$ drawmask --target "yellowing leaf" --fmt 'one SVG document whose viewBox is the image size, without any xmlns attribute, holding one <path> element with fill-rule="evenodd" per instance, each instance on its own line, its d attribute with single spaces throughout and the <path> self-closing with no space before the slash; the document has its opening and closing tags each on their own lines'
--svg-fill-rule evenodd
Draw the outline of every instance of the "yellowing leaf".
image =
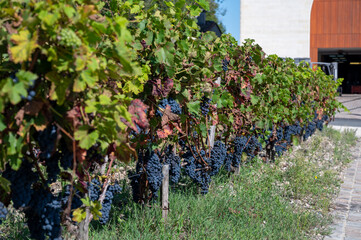
<svg viewBox="0 0 361 240">
<path fill-rule="evenodd" d="M 73 212 L 73 216 L 72 220 L 78 222 L 82 222 L 86 217 L 86 212 L 84 208 L 78 208 Z"/>
<path fill-rule="evenodd" d="M 31 33 L 27 30 L 23 30 L 16 34 L 15 34 L 11 36 L 11 40 L 15 45 L 12 47 L 10 47 L 11 56 L 14 63 L 21 63 L 21 62 L 29 60 L 33 51 L 38 47 L 37 40 L 37 36 L 36 32 L 31 38 Z"/>
</svg>

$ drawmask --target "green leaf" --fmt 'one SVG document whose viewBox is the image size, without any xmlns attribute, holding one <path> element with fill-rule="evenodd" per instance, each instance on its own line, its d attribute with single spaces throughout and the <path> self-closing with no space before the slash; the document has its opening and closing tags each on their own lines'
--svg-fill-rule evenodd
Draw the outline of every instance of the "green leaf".
<svg viewBox="0 0 361 240">
<path fill-rule="evenodd" d="M 0 132 L 4 130 L 6 128 L 6 124 L 5 126 L 3 115 L 0 115 Z"/>
<path fill-rule="evenodd" d="M 23 81 L 30 84 L 31 86 L 34 82 L 38 77 L 37 75 L 33 73 L 28 71 L 21 70 L 16 73 L 16 77 L 20 80 L 18 81 Z"/>
<path fill-rule="evenodd" d="M 9 193 L 10 191 L 10 187 L 11 183 L 6 179 L 1 176 L 0 177 L 0 187 L 3 188 L 6 193 Z"/>
<path fill-rule="evenodd" d="M 8 158 L 10 161 L 10 165 L 12 169 L 16 171 L 20 168 L 22 161 L 22 159 L 17 155 L 10 155 L 12 156 L 8 156 Z"/>
<path fill-rule="evenodd" d="M 199 115 L 200 111 L 200 101 L 194 101 L 196 102 L 191 102 L 187 103 L 187 107 L 189 112 L 196 115 Z"/>
<path fill-rule="evenodd" d="M 90 70 L 92 69 L 88 69 L 86 70 L 81 72 L 80 76 L 83 82 L 84 82 L 90 87 L 94 86 L 98 79 L 96 75 L 94 75 L 94 73 Z"/>
<path fill-rule="evenodd" d="M 90 128 L 89 126 L 85 125 L 84 125 L 80 127 L 79 128 L 75 133 L 74 136 L 76 140 L 79 140 L 79 146 L 84 149 L 88 149 L 93 145 L 95 144 L 99 136 L 98 132 L 97 131 L 93 131 L 90 133 L 88 132 Z"/>
<path fill-rule="evenodd" d="M 102 207 L 99 201 L 93 201 L 95 202 L 91 202 L 91 205 L 90 212 L 93 214 L 94 220 L 98 220 L 102 215 L 102 213 L 100 211 Z"/>
<path fill-rule="evenodd" d="M 72 19 L 73 17 L 76 13 L 76 11 L 73 7 L 69 6 L 63 6 L 63 8 L 64 12 L 69 19 Z"/>
<path fill-rule="evenodd" d="M 35 32 L 32 38 L 30 31 L 29 33 L 29 30 L 22 30 L 17 34 L 13 34 L 10 39 L 15 45 L 12 47 L 10 47 L 10 51 L 12 60 L 16 63 L 21 63 L 30 59 L 32 52 L 38 47 L 37 40 L 37 35 Z"/>
<path fill-rule="evenodd" d="M 104 95 L 100 95 L 99 98 L 100 104 L 104 105 L 108 105 L 112 102 L 111 101 L 110 97 L 107 96 L 103 94 Z"/>
<path fill-rule="evenodd" d="M 59 18 L 60 16 L 57 12 L 55 13 L 51 13 L 47 11 L 44 10 L 40 12 L 38 16 L 42 23 L 43 25 L 44 23 L 48 26 L 49 26 L 53 27 L 56 22 Z M 73 7 L 72 9 L 74 10 Z"/>
<path fill-rule="evenodd" d="M 208 129 L 207 129 L 205 124 L 203 123 L 202 122 L 199 126 L 201 131 L 202 136 L 205 137 L 207 136 L 207 133 Z"/>
<path fill-rule="evenodd" d="M 260 98 L 254 95 L 251 95 L 251 103 L 254 105 L 258 103 L 259 99 Z"/>
<path fill-rule="evenodd" d="M 206 0 L 198 0 L 196 1 L 204 10 L 209 11 L 209 2 Z"/>
<path fill-rule="evenodd" d="M 194 5 L 190 7 L 190 14 L 192 17 L 196 17 L 199 16 L 202 11 L 203 10 L 195 5 Z"/>
<path fill-rule="evenodd" d="M 155 54 L 158 60 L 158 62 L 168 65 L 169 65 L 173 64 L 174 58 L 174 57 L 169 51 L 162 47 L 155 51 Z"/>
</svg>

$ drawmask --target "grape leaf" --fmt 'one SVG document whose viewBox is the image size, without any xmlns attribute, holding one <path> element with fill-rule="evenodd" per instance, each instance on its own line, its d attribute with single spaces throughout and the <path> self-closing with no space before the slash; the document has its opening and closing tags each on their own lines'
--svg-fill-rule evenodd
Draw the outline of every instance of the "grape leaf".
<svg viewBox="0 0 361 240">
<path fill-rule="evenodd" d="M 32 38 L 30 31 L 29 33 L 29 30 L 22 30 L 17 34 L 13 34 L 10 39 L 15 45 L 12 47 L 10 47 L 10 51 L 12 60 L 16 63 L 21 63 L 30 59 L 32 52 L 38 47 L 37 40 L 37 36 L 36 31 L 33 36 Z"/>
</svg>

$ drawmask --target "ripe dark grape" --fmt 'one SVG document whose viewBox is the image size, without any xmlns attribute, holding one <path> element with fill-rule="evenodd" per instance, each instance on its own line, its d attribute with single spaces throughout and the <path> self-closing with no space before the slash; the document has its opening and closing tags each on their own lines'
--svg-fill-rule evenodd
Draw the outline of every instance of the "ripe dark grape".
<svg viewBox="0 0 361 240">
<path fill-rule="evenodd" d="M 321 119 L 318 119 L 318 115 L 316 112 L 314 118 L 313 122 L 314 121 L 316 125 L 316 128 L 321 131 L 323 130 L 323 128 L 324 122 L 328 120 L 328 116 L 324 115 Z"/>
<path fill-rule="evenodd" d="M 201 193 L 205 195 L 208 191 L 209 185 L 211 180 L 209 171 L 205 167 L 204 165 L 199 162 L 201 162 L 200 157 L 196 151 L 195 147 L 191 147 L 194 149 L 192 149 L 197 158 L 196 160 L 193 155 L 190 151 L 187 152 L 182 156 L 187 164 L 186 163 L 185 169 L 185 173 L 196 183 L 201 187 Z M 200 155 L 202 156 L 203 160 L 209 163 L 209 159 L 207 158 L 204 150 L 200 150 Z"/>
<path fill-rule="evenodd" d="M 79 190 L 75 189 L 75 193 L 73 196 L 71 205 L 71 209 L 76 209 L 82 206 L 82 201 L 80 200 L 83 196 L 83 195 Z M 63 190 L 61 194 L 59 196 L 60 202 L 61 200 L 62 208 L 65 208 L 67 205 L 70 193 L 70 185 L 66 185 Z"/>
<path fill-rule="evenodd" d="M 284 129 L 282 127 L 278 127 L 276 131 L 277 141 L 279 141 L 283 140 L 284 135 L 283 132 Z"/>
<path fill-rule="evenodd" d="M 233 161 L 233 156 L 234 158 L 233 154 L 227 154 L 224 162 L 224 167 L 226 171 L 230 172 L 231 170 L 232 163 Z"/>
<path fill-rule="evenodd" d="M 246 147 L 248 143 L 249 138 L 245 136 L 238 136 L 240 137 L 236 137 L 233 142 L 234 148 L 234 152 L 232 162 L 232 166 L 237 167 L 239 167 L 239 165 L 241 161 L 242 154 Z"/>
<path fill-rule="evenodd" d="M 116 194 L 120 193 L 122 190 L 122 189 L 117 182 L 113 185 L 109 185 L 109 186 L 105 194 L 105 197 L 102 204 L 102 209 L 99 211 L 103 214 L 102 215 L 99 219 L 99 222 L 102 224 L 106 224 L 109 220 L 110 212 L 113 199 L 114 198 Z"/>
<path fill-rule="evenodd" d="M 216 175 L 219 171 L 222 165 L 223 165 L 227 155 L 227 150 L 225 146 L 225 144 L 220 141 L 216 141 L 214 144 L 214 146 L 211 151 L 210 164 L 211 169 L 210 176 L 212 176 Z"/>
<path fill-rule="evenodd" d="M 64 170 L 68 170 L 67 169 L 72 167 L 73 159 L 73 153 L 69 151 L 66 149 L 65 149 L 60 159 L 60 165 Z"/>
<path fill-rule="evenodd" d="M 172 152 L 172 147 L 170 144 L 167 149 L 165 153 L 165 164 L 169 164 L 170 166 L 169 172 L 170 178 L 171 183 L 175 184 L 178 183 L 181 175 L 181 169 L 180 162 L 181 160 L 179 156 L 175 155 L 173 151 Z"/>
<path fill-rule="evenodd" d="M 141 182 L 143 174 L 144 176 L 143 166 L 144 162 L 143 159 L 143 155 L 140 151 L 138 154 L 138 160 L 137 162 L 135 171 L 131 171 L 128 173 L 128 177 L 129 177 L 132 189 L 133 201 L 140 203 L 143 199 L 142 190 L 141 191 L 142 185 L 141 187 L 142 181 Z"/>
<path fill-rule="evenodd" d="M 301 134 L 302 128 L 301 126 L 300 128 L 299 122 L 294 123 L 296 124 L 290 125 L 285 127 L 284 134 L 284 139 L 289 143 L 287 144 L 291 144 L 292 140 L 292 136 L 299 135 Z"/>
<path fill-rule="evenodd" d="M 6 214 L 7 216 L 8 211 L 4 204 L 1 202 L 0 203 L 0 224 L 2 224 L 2 220 L 5 219 L 6 219 Z"/>
<path fill-rule="evenodd" d="M 48 190 L 43 188 L 40 188 L 35 190 L 32 198 L 28 208 L 24 211 L 27 219 L 27 223 L 30 231 L 31 237 L 38 240 L 51 239 L 61 239 L 61 224 L 60 213 L 62 209 L 62 205 L 59 198 L 51 194 Z"/>
<path fill-rule="evenodd" d="M 280 156 L 284 153 L 283 152 L 287 150 L 287 143 L 283 142 L 281 143 L 279 143 L 275 145 L 275 151 L 278 156 Z"/>
<path fill-rule="evenodd" d="M 306 125 L 304 127 L 304 135 L 303 137 L 304 141 L 308 139 L 311 135 L 313 135 L 316 130 L 316 123 L 315 123 L 312 121 L 311 121 Z"/>
<path fill-rule="evenodd" d="M 228 71 L 228 67 L 229 61 L 225 59 L 222 61 L 222 67 L 223 71 Z"/>
<path fill-rule="evenodd" d="M 133 192 L 133 198 L 135 202 L 140 202 L 144 200 L 144 184 L 146 180 L 148 180 L 149 188 L 152 194 L 152 199 L 156 199 L 158 195 L 158 191 L 162 183 L 163 176 L 162 171 L 162 163 L 158 155 L 153 151 L 146 150 L 145 153 L 141 151 L 138 152 L 138 161 L 136 167 L 136 171 L 128 173 L 131 180 L 131 184 Z"/>
<path fill-rule="evenodd" d="M 89 197 L 91 201 L 95 201 L 98 200 L 101 193 L 102 186 L 100 182 L 97 178 L 95 178 L 91 180 L 91 182 L 88 187 L 88 191 Z"/>
<path fill-rule="evenodd" d="M 162 183 L 163 176 L 162 169 L 162 165 L 159 156 L 153 151 L 147 151 L 145 155 L 146 165 L 145 169 L 147 174 L 147 178 L 149 183 L 150 189 L 153 193 L 157 193 Z"/>
<path fill-rule="evenodd" d="M 59 164 L 60 154 L 61 153 L 56 152 L 56 153 L 52 155 L 48 160 L 47 158 L 45 163 L 46 167 L 46 171 L 48 175 L 48 182 L 50 182 L 51 183 L 56 181 L 58 176 L 60 172 Z"/>
<path fill-rule="evenodd" d="M 208 115 L 209 111 L 209 105 L 211 101 L 212 100 L 208 98 L 204 96 L 203 95 L 202 100 L 200 105 L 202 114 L 203 115 L 205 116 Z"/>
<path fill-rule="evenodd" d="M 168 104 L 171 108 L 171 112 L 178 115 L 182 113 L 182 110 L 179 104 L 174 99 L 170 98 L 166 99 L 165 97 L 164 99 L 160 100 L 158 104 L 158 109 L 156 111 L 156 116 L 162 117 L 163 116 L 163 112 L 166 108 L 166 107 Z"/>
<path fill-rule="evenodd" d="M 38 180 L 38 175 L 32 171 L 32 164 L 25 159 L 24 158 L 20 167 L 17 171 L 11 169 L 9 165 L 7 165 L 6 169 L 3 173 L 2 176 L 8 180 L 9 180 L 11 184 L 10 189 L 11 187 L 11 197 L 14 204 L 14 208 L 26 207 L 29 203 L 31 199 L 33 193 L 32 184 Z"/>
<path fill-rule="evenodd" d="M 39 155 L 41 159 L 50 159 L 54 150 L 57 136 L 57 129 L 55 125 L 50 125 L 44 130 L 39 132 L 37 138 L 41 152 L 40 155 Z"/>
</svg>

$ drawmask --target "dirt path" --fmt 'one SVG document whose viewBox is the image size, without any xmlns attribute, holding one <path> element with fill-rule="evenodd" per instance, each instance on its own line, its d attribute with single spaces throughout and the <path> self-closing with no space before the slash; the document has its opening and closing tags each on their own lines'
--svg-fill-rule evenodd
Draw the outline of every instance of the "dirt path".
<svg viewBox="0 0 361 240">
<path fill-rule="evenodd" d="M 359 139 L 357 144 L 352 153 L 354 160 L 347 169 L 343 172 L 342 177 L 343 183 L 341 186 L 339 195 L 335 201 L 333 205 L 334 209 L 331 214 L 335 216 L 334 224 L 332 225 L 333 229 L 333 233 L 329 236 L 325 237 L 325 240 L 361 240 L 361 139 Z"/>
</svg>

